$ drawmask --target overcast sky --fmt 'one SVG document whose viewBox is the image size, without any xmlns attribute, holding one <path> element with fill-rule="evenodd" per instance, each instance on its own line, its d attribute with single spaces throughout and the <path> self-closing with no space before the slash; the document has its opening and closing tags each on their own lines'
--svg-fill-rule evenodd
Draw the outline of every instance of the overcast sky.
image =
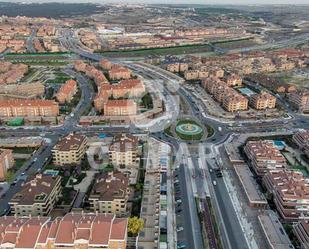
<svg viewBox="0 0 309 249">
<path fill-rule="evenodd" d="M 185 3 L 196 4 L 242 4 L 246 5 L 259 4 L 309 4 L 309 0 L 188 0 L 133 0 L 80 0 L 0 0 L 1 3 L 1 1 L 10 2 L 30 2 L 34 3 L 41 2 L 66 2 L 70 3 L 75 2 L 83 2 L 83 3 L 87 2 L 104 3 L 154 3 L 177 4 L 181 4 Z"/>
</svg>

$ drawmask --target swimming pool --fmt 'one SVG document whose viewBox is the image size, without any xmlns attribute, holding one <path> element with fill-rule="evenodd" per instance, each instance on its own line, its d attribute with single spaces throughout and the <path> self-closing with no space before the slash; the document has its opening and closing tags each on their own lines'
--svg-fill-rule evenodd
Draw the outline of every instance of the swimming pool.
<svg viewBox="0 0 309 249">
<path fill-rule="evenodd" d="M 239 88 L 238 90 L 243 94 L 249 97 L 255 94 L 257 94 L 248 88 L 244 87 L 245 88 Z"/>
</svg>

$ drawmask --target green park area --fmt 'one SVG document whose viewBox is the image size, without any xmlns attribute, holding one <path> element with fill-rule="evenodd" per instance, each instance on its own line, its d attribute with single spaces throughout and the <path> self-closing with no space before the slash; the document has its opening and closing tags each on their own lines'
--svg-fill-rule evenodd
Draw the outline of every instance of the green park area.
<svg viewBox="0 0 309 249">
<path fill-rule="evenodd" d="M 72 77 L 62 72 L 55 72 L 54 74 L 54 78 L 52 79 L 48 79 L 48 80 L 44 82 L 48 84 L 54 84 L 52 83 L 59 84 L 63 84 L 68 80 L 72 79 Z"/>
<path fill-rule="evenodd" d="M 175 55 L 178 54 L 182 54 L 198 52 L 210 52 L 211 50 L 210 46 L 207 44 L 197 44 L 193 45 L 189 45 L 172 47 L 160 48 L 139 49 L 135 50 L 115 51 L 96 51 L 105 56 L 135 56 L 160 55 L 173 54 Z"/>
</svg>

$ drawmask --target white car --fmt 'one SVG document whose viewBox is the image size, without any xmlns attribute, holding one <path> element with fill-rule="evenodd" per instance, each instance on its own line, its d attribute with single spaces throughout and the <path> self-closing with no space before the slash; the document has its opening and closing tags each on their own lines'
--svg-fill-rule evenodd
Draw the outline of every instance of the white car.
<svg viewBox="0 0 309 249">
<path fill-rule="evenodd" d="M 176 231 L 179 232 L 184 230 L 184 228 L 182 227 L 177 227 Z"/>
</svg>

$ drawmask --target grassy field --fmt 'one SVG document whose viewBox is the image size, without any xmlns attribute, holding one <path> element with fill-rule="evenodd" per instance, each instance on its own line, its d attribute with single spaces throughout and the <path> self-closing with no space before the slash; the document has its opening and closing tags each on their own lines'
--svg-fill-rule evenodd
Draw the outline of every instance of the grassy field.
<svg viewBox="0 0 309 249">
<path fill-rule="evenodd" d="M 18 59 L 10 60 L 10 62 L 15 63 L 21 63 L 34 66 L 63 66 L 69 64 L 70 62 L 66 60 L 62 60 L 38 59 L 28 59 L 24 58 L 26 59 Z"/>
<path fill-rule="evenodd" d="M 63 72 L 59 70 L 53 70 L 51 74 L 48 75 L 48 79 L 45 82 L 45 83 L 50 84 L 63 84 L 68 80 L 72 79 L 74 78 L 70 76 Z"/>
<path fill-rule="evenodd" d="M 10 183 L 15 179 L 16 173 L 24 164 L 26 161 L 26 159 L 15 159 L 15 163 L 13 167 L 8 170 L 6 176 L 6 180 L 9 184 Z"/>
<path fill-rule="evenodd" d="M 199 45 L 190 45 L 173 47 L 161 48 L 157 48 L 143 49 L 137 50 L 117 51 L 111 51 L 101 52 L 99 53 L 105 56 L 138 56 L 155 55 L 178 54 L 182 54 L 198 52 L 210 52 L 211 48 L 206 44 L 201 44 Z"/>
<path fill-rule="evenodd" d="M 65 56 L 73 54 L 72 52 L 45 52 L 43 53 L 9 53 L 5 54 L 5 57 L 24 56 L 26 57 L 29 56 Z"/>
<path fill-rule="evenodd" d="M 14 168 L 17 170 L 21 168 L 24 164 L 26 161 L 25 159 L 15 159 L 15 164 Z"/>
<path fill-rule="evenodd" d="M 249 39 L 230 40 L 224 41 L 214 42 L 213 44 L 223 49 L 234 49 L 246 47 L 252 46 L 257 44 L 254 40 L 249 38 Z"/>
<path fill-rule="evenodd" d="M 36 149 L 35 147 L 16 147 L 12 149 L 13 151 L 13 153 L 24 154 L 29 154 L 33 153 Z M 7 148 L 10 149 L 12 148 Z"/>
</svg>

